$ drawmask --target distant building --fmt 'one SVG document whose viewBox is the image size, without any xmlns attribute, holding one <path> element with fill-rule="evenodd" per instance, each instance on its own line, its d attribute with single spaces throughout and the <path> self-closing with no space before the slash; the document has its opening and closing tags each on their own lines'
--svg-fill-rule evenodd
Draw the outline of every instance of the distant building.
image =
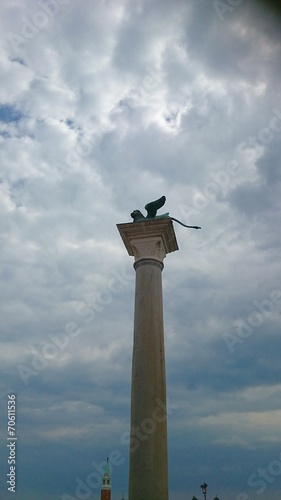
<svg viewBox="0 0 281 500">
<path fill-rule="evenodd" d="M 109 460 L 107 457 L 107 463 L 106 465 L 104 474 L 102 478 L 101 495 L 100 500 L 111 500 L 111 480 L 109 464 Z M 125 500 L 125 497 L 123 493 L 121 500 Z"/>
<path fill-rule="evenodd" d="M 108 458 L 107 459 L 107 465 L 106 465 L 104 474 L 102 478 L 101 495 L 100 499 L 103 500 L 111 500 L 111 482 L 110 471 L 109 467 Z"/>
</svg>

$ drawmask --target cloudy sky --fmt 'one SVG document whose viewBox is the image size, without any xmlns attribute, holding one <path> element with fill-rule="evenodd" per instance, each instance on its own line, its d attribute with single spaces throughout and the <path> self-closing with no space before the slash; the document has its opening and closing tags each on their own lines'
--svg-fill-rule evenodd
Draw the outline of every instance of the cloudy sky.
<svg viewBox="0 0 281 500">
<path fill-rule="evenodd" d="M 1 167 L 0 186 L 1 231 L 1 499 L 11 499 L 8 487 L 7 395 L 17 395 L 16 495 L 17 500 L 48 500 L 99 499 L 99 472 L 106 457 L 112 457 L 112 500 L 127 499 L 130 390 L 135 272 L 115 224 L 131 221 L 130 212 L 166 194 L 165 211 L 188 224 L 202 225 L 202 231 L 192 231 L 174 223 L 180 250 L 166 256 L 163 279 L 168 408 L 169 472 L 170 500 L 202 498 L 200 483 L 208 482 L 208 499 L 217 495 L 222 500 L 281 500 L 281 408 L 280 325 L 281 303 L 280 261 L 281 53 L 280 21 L 276 12 L 268 10 L 261 3 L 248 0 L 130 0 L 6 0 L 1 3 L 0 63 L 1 67 L 0 116 Z"/>
</svg>

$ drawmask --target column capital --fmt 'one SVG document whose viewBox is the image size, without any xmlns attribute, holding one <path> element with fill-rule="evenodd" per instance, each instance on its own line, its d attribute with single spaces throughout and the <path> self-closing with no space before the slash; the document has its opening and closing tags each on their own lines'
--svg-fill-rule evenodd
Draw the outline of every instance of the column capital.
<svg viewBox="0 0 281 500">
<path fill-rule="evenodd" d="M 145 259 L 151 259 L 162 262 L 168 253 L 178 250 L 178 246 L 173 226 L 172 220 L 168 218 L 162 219 L 149 220 L 141 222 L 137 222 L 117 224 L 118 229 L 129 255 L 134 257 L 136 262 Z"/>
</svg>

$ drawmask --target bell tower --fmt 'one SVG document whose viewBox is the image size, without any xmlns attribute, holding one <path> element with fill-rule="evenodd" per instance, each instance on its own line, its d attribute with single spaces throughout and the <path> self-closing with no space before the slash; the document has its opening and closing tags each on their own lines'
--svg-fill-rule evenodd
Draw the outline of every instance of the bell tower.
<svg viewBox="0 0 281 500">
<path fill-rule="evenodd" d="M 102 478 L 101 495 L 100 500 L 111 500 L 111 481 L 109 464 L 109 460 L 107 457 L 107 463 L 106 465 L 104 474 Z"/>
</svg>

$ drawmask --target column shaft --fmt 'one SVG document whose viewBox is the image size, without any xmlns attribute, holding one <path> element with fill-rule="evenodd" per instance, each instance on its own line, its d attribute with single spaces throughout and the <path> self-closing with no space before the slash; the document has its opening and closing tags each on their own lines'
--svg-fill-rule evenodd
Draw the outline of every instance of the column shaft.
<svg viewBox="0 0 281 500">
<path fill-rule="evenodd" d="M 130 456 L 129 491 L 129 500 L 168 500 L 168 494 L 167 428 L 165 365 L 163 315 L 162 290 L 162 279 L 161 272 L 164 264 L 156 260 L 144 258 L 135 263 L 136 275 L 135 304 L 134 337 L 132 372 L 131 405 L 131 433 Z"/>
<path fill-rule="evenodd" d="M 163 260 L 168 253 L 176 251 L 178 247 L 171 218 L 165 218 L 133 223 L 117 224 L 118 229 L 129 255 L 134 256 L 136 275 L 133 360 L 132 365 L 131 410 L 130 468 L 129 477 L 129 500 L 168 500 L 168 479 L 166 389 L 162 291 L 162 278 Z"/>
</svg>

